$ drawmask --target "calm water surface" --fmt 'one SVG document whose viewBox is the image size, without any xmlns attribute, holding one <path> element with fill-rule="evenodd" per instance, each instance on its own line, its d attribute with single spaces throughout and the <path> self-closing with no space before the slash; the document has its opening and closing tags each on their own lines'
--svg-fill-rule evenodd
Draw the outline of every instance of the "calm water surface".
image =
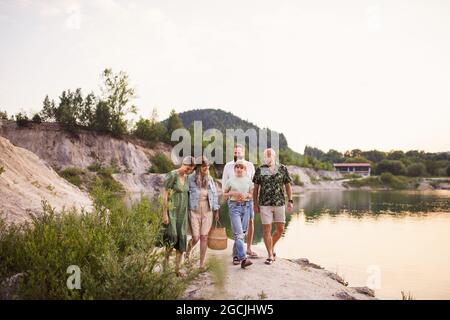
<svg viewBox="0 0 450 320">
<path fill-rule="evenodd" d="M 298 258 L 303 257 L 343 276 L 350 286 L 374 286 L 378 297 L 386 299 L 401 299 L 401 291 L 409 292 L 417 299 L 450 299 L 450 191 L 411 192 L 407 191 L 393 192 L 354 191 L 328 192 L 311 192 L 295 197 L 295 213 L 288 215 L 285 233 L 277 245 L 279 255 L 288 258 Z M 258 214 L 255 219 L 256 228 L 254 242 L 263 246 L 261 221 Z M 230 228 L 227 207 L 223 205 L 221 211 L 221 220 Z"/>
</svg>

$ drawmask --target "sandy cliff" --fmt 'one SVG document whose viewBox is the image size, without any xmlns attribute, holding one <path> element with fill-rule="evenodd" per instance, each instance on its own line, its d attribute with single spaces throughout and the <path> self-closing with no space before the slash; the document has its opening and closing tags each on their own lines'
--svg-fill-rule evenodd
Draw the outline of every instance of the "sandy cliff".
<svg viewBox="0 0 450 320">
<path fill-rule="evenodd" d="M 9 222 L 20 222 L 26 219 L 27 216 L 26 211 L 37 212 L 42 210 L 42 200 L 47 200 L 51 206 L 59 210 L 64 207 L 68 208 L 73 207 L 91 209 L 92 202 L 86 193 L 84 193 L 77 188 L 60 177 L 48 164 L 33 153 L 25 149 L 15 146 L 6 139 L 0 136 L 0 167 L 4 167 L 4 171 L 0 176 L 0 214 Z"/>
</svg>

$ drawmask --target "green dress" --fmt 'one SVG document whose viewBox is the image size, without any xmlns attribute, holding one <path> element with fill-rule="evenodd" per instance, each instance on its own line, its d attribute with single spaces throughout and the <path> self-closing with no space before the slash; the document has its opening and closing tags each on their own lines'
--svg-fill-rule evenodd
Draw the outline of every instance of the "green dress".
<svg viewBox="0 0 450 320">
<path fill-rule="evenodd" d="M 179 251 L 186 251 L 187 245 L 188 206 L 188 190 L 189 190 L 187 178 L 186 177 L 183 185 L 180 180 L 176 171 L 175 170 L 167 173 L 164 184 L 167 191 L 169 191 L 168 208 L 169 224 L 165 226 L 163 240 L 165 245 L 174 248 Z"/>
</svg>

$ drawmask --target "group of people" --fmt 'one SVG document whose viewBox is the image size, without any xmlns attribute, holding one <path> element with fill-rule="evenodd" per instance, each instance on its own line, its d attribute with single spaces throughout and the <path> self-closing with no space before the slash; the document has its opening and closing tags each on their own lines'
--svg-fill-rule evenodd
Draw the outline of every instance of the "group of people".
<svg viewBox="0 0 450 320">
<path fill-rule="evenodd" d="M 291 180 L 287 169 L 284 165 L 277 163 L 275 150 L 269 148 L 264 151 L 264 164 L 255 170 L 254 165 L 245 159 L 245 148 L 238 143 L 234 147 L 234 160 L 227 163 L 223 169 L 222 184 L 223 195 L 228 205 L 232 231 L 234 239 L 233 254 L 233 264 L 245 268 L 253 264 L 249 258 L 259 257 L 252 249 L 254 226 L 254 213 L 261 214 L 264 241 L 268 256 L 264 263 L 270 265 L 276 260 L 275 245 L 282 235 L 285 223 L 286 193 L 288 200 L 287 209 L 292 212 L 293 206 Z M 183 276 L 180 266 L 184 253 L 187 260 L 193 248 L 200 241 L 200 268 L 204 270 L 208 239 L 208 235 L 214 220 L 219 220 L 219 197 L 215 182 L 209 173 L 209 160 L 204 156 L 199 158 L 187 157 L 183 159 L 181 167 L 168 173 L 165 180 L 165 186 L 163 216 L 164 231 L 163 240 L 166 247 L 166 262 L 168 262 L 171 252 L 176 249 L 176 268 L 177 275 Z M 275 230 L 272 234 L 272 223 L 275 223 Z M 191 240 L 187 241 L 187 235 L 191 235 Z"/>
</svg>

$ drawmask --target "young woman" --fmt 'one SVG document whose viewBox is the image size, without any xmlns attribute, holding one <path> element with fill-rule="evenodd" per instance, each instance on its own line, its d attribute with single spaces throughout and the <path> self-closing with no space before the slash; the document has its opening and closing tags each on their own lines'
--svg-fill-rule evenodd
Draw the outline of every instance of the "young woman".
<svg viewBox="0 0 450 320">
<path fill-rule="evenodd" d="M 165 190 L 164 194 L 163 221 L 165 228 L 163 236 L 163 241 L 166 248 L 166 263 L 168 263 L 171 252 L 175 247 L 176 251 L 176 266 L 175 270 L 178 276 L 184 276 L 180 271 L 180 265 L 183 253 L 187 248 L 187 234 L 188 212 L 188 190 L 187 175 L 193 172 L 195 166 L 193 157 L 185 157 L 180 168 L 172 171 L 167 174 L 164 182 Z"/>
<path fill-rule="evenodd" d="M 245 268 L 253 263 L 247 258 L 244 246 L 244 238 L 248 228 L 252 207 L 252 181 L 246 174 L 247 167 L 243 160 L 237 160 L 234 165 L 234 176 L 227 181 L 224 189 L 225 191 L 224 195 L 226 198 L 230 198 L 228 202 L 230 219 L 235 242 L 233 249 L 233 265 L 241 264 L 241 268 Z"/>
<path fill-rule="evenodd" d="M 186 256 L 188 259 L 192 249 L 200 239 L 200 268 L 205 269 L 205 259 L 207 247 L 208 235 L 212 225 L 213 219 L 213 211 L 216 220 L 219 219 L 219 207 L 218 195 L 214 180 L 209 174 L 209 163 L 207 157 L 201 157 L 196 159 L 196 165 L 195 172 L 188 177 L 189 187 L 189 221 L 191 229 L 192 238 L 189 242 Z"/>
</svg>

